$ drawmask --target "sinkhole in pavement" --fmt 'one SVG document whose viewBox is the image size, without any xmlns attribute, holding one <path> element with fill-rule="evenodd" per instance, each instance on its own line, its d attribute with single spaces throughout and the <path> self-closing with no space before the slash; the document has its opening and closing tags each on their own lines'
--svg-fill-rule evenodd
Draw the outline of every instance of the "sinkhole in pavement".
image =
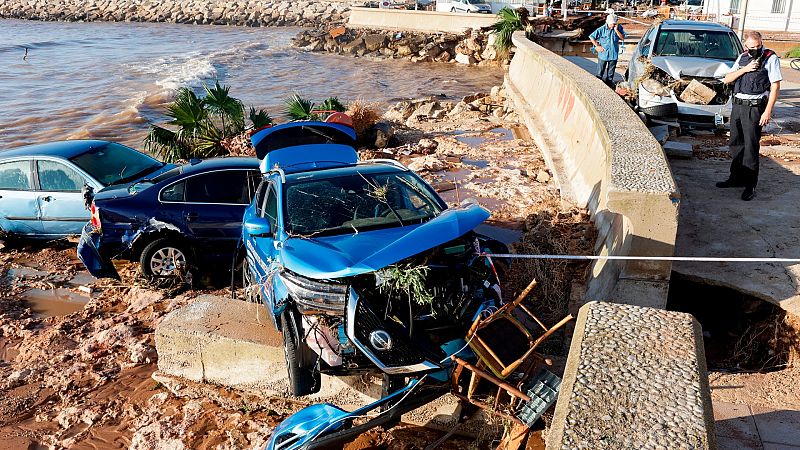
<svg viewBox="0 0 800 450">
<path fill-rule="evenodd" d="M 708 368 L 717 371 L 751 371 L 766 372 L 780 370 L 800 357 L 800 318 L 790 316 L 782 309 L 768 302 L 727 287 L 715 286 L 693 280 L 673 271 L 666 309 L 692 314 L 701 324 Z"/>
</svg>

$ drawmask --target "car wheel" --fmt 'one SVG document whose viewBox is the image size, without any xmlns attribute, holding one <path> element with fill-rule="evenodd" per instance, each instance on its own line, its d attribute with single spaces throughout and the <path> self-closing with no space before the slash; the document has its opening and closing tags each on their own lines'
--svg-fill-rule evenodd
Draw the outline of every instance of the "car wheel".
<svg viewBox="0 0 800 450">
<path fill-rule="evenodd" d="M 177 275 L 176 269 L 182 266 L 184 271 L 189 267 L 191 262 L 188 252 L 183 245 L 170 238 L 162 238 L 154 241 L 147 245 L 143 250 L 140 256 L 140 270 L 142 274 L 148 277 L 159 277 Z"/>
<path fill-rule="evenodd" d="M 287 308 L 281 316 L 282 333 L 284 341 L 284 350 L 288 372 L 290 393 L 295 396 L 302 396 L 318 392 L 321 387 L 321 375 L 316 366 L 317 355 L 309 348 L 302 338 L 302 324 L 299 315 L 291 308 Z"/>
</svg>

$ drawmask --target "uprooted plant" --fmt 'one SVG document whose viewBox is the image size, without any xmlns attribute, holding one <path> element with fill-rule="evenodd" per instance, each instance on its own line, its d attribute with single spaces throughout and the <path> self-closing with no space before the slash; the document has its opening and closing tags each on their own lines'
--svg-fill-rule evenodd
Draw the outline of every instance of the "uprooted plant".
<svg viewBox="0 0 800 450">
<path fill-rule="evenodd" d="M 398 292 L 403 292 L 418 305 L 425 306 L 432 305 L 434 297 L 427 289 L 425 285 L 429 269 L 426 265 L 395 264 L 376 271 L 376 278 L 378 287 L 380 292 L 390 294 Z"/>
<path fill-rule="evenodd" d="M 336 97 L 330 97 L 325 100 L 319 105 L 315 104 L 314 102 L 295 93 L 290 97 L 285 100 L 285 114 L 292 120 L 323 120 L 333 112 L 345 112 L 348 108 Z"/>
<path fill-rule="evenodd" d="M 217 81 L 212 88 L 204 84 L 204 96 L 200 97 L 191 89 L 183 87 L 178 90 L 174 101 L 168 105 L 166 114 L 171 120 L 167 122 L 168 128 L 152 124 L 144 142 L 145 149 L 153 152 L 166 162 L 228 155 L 237 147 L 242 145 L 236 138 L 249 129 L 256 129 L 272 124 L 272 119 L 264 109 L 250 108 L 247 115 L 243 102 L 229 94 L 230 87 L 221 85 Z M 251 123 L 248 127 L 247 120 Z"/>
</svg>

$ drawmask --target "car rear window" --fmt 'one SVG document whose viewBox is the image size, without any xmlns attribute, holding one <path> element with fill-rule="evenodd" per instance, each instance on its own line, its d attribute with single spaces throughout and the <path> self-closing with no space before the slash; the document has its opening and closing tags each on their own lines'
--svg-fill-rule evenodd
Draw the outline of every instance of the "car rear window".
<svg viewBox="0 0 800 450">
<path fill-rule="evenodd" d="M 654 49 L 653 56 L 669 56 L 710 58 L 735 61 L 738 57 L 741 50 L 736 37 L 733 33 L 722 31 L 694 30 L 662 30 L 658 34 Z"/>
<path fill-rule="evenodd" d="M 162 167 L 163 163 L 145 154 L 120 144 L 109 143 L 91 149 L 69 159 L 75 164 L 105 186 L 130 182 Z"/>
</svg>

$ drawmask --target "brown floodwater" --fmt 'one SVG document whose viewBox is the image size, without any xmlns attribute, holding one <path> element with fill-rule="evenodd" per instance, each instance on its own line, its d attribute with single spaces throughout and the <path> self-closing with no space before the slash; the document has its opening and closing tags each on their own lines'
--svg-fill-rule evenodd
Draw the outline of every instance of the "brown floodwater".
<svg viewBox="0 0 800 450">
<path fill-rule="evenodd" d="M 265 107 L 274 118 L 282 119 L 284 100 L 295 92 L 317 102 L 334 95 L 346 102 L 360 98 L 387 106 L 402 99 L 442 95 L 447 99 L 455 99 L 502 83 L 502 71 L 498 68 L 481 68 L 439 63 L 413 63 L 404 60 L 382 61 L 302 51 L 291 46 L 291 40 L 301 28 L 262 28 L 134 23 L 76 23 L 0 20 L 0 79 L 4 93 L 0 98 L 0 150 L 21 145 L 63 139 L 94 138 L 114 140 L 139 148 L 150 124 L 164 122 L 165 105 L 178 87 L 189 87 L 200 93 L 204 84 L 213 84 L 215 80 L 231 87 L 231 95 L 241 99 L 246 106 Z M 23 61 L 26 48 L 29 56 Z"/>
<path fill-rule="evenodd" d="M 89 300 L 88 296 L 82 295 L 65 288 L 45 289 L 34 288 L 27 291 L 22 294 L 22 298 L 30 304 L 33 311 L 44 317 L 64 316 L 81 310 Z"/>
</svg>

